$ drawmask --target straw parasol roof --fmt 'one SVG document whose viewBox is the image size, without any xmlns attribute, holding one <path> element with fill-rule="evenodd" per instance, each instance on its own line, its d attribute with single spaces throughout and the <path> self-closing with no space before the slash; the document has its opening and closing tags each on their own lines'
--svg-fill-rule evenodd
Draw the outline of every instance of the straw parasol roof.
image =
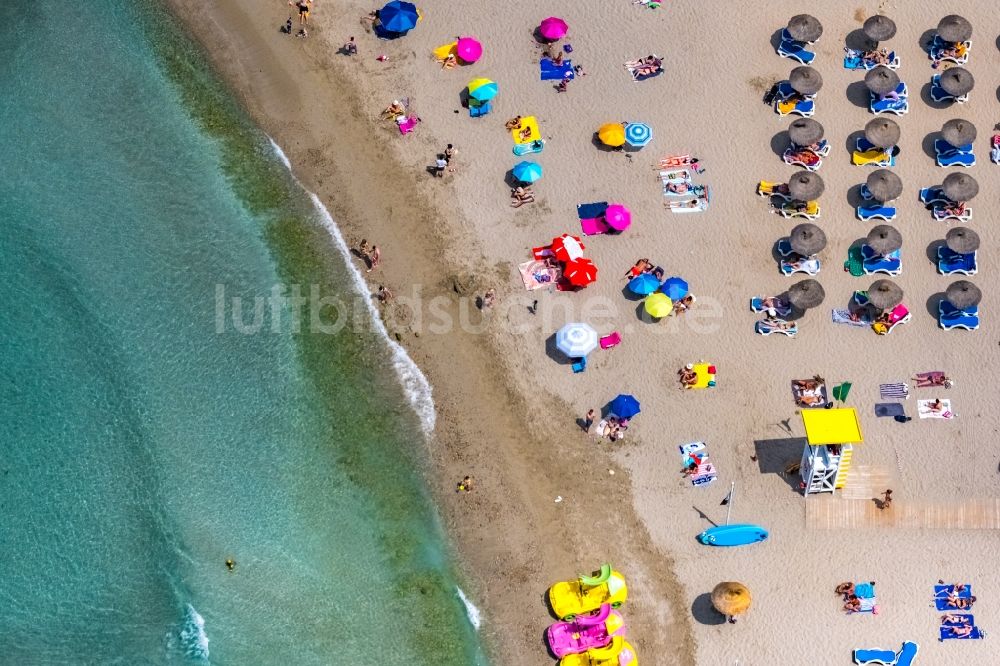
<svg viewBox="0 0 1000 666">
<path fill-rule="evenodd" d="M 982 298 L 982 292 L 976 285 L 969 281 L 965 280 L 959 280 L 949 285 L 946 291 L 946 300 L 956 308 L 961 309 L 965 309 L 979 304 Z"/>
<path fill-rule="evenodd" d="M 901 195 L 903 190 L 903 185 L 901 179 L 893 172 L 887 169 L 878 169 L 870 174 L 866 181 L 866 186 L 868 190 L 875 199 L 881 202 L 893 201 Z"/>
<path fill-rule="evenodd" d="M 864 131 L 866 139 L 874 145 L 880 148 L 890 148 L 896 145 L 900 138 L 900 128 L 896 122 L 887 118 L 875 118 L 867 123 Z"/>
<path fill-rule="evenodd" d="M 728 616 L 741 614 L 747 611 L 751 604 L 751 595 L 746 586 L 737 582 L 722 582 L 715 586 L 711 595 L 712 604 L 720 614 Z"/>
<path fill-rule="evenodd" d="M 966 69 L 959 67 L 953 67 L 940 74 L 939 79 L 939 86 L 949 94 L 956 97 L 962 96 L 970 92 L 974 87 L 975 82 L 972 74 Z"/>
<path fill-rule="evenodd" d="M 947 247 L 954 252 L 961 254 L 969 254 L 976 251 L 980 245 L 980 239 L 977 233 L 970 229 L 965 227 L 954 227 L 947 232 L 945 239 Z"/>
<path fill-rule="evenodd" d="M 937 27 L 937 33 L 945 40 L 951 42 L 963 42 L 969 40 L 972 35 L 972 26 L 970 22 L 962 16 L 956 15 L 948 15 L 941 20 Z"/>
<path fill-rule="evenodd" d="M 880 95 L 884 95 L 896 90 L 900 82 L 898 75 L 892 70 L 883 65 L 879 66 L 869 71 L 865 76 L 865 83 L 867 88 L 873 93 Z"/>
<path fill-rule="evenodd" d="M 789 241 L 793 251 L 803 256 L 811 256 L 820 252 L 826 247 L 827 241 L 825 234 L 821 228 L 814 224 L 808 223 L 804 223 L 795 226 L 791 231 L 789 237 Z"/>
<path fill-rule="evenodd" d="M 866 244 L 882 256 L 886 256 L 891 253 L 901 248 L 902 242 L 902 237 L 899 231 L 893 227 L 888 225 L 877 225 L 871 229 L 866 238 Z"/>
<path fill-rule="evenodd" d="M 799 118 L 790 124 L 788 130 L 789 137 L 792 142 L 800 146 L 805 146 L 817 143 L 823 139 L 824 135 L 824 127 L 818 122 L 810 118 Z"/>
<path fill-rule="evenodd" d="M 792 69 L 789 76 L 789 82 L 792 88 L 803 95 L 814 95 L 822 88 L 823 82 L 821 75 L 813 67 L 799 66 Z"/>
<path fill-rule="evenodd" d="M 862 29 L 866 36 L 877 42 L 890 39 L 895 35 L 897 30 L 896 25 L 891 19 L 883 15 L 875 15 L 868 18 L 864 23 Z"/>
<path fill-rule="evenodd" d="M 792 285 L 788 291 L 788 299 L 791 304 L 797 308 L 804 310 L 819 306 L 823 301 L 825 297 L 825 291 L 820 283 L 813 279 L 805 279 Z"/>
<path fill-rule="evenodd" d="M 787 24 L 787 29 L 792 38 L 798 41 L 813 42 L 819 39 L 823 32 L 823 27 L 819 20 L 812 16 L 807 14 L 800 14 L 792 17 Z"/>
<path fill-rule="evenodd" d="M 978 194 L 979 188 L 977 181 L 971 176 L 963 173 L 952 173 L 945 178 L 942 187 L 945 195 L 950 199 L 956 202 L 966 202 L 972 199 Z"/>
<path fill-rule="evenodd" d="M 943 138 L 951 145 L 957 147 L 965 146 L 974 142 L 977 136 L 977 132 L 974 124 L 969 121 L 962 119 L 950 119 L 942 127 L 941 133 Z"/>
<path fill-rule="evenodd" d="M 822 179 L 818 174 L 805 170 L 796 172 L 792 175 L 788 183 L 789 193 L 793 199 L 800 201 L 812 201 L 818 198 L 824 191 L 825 185 Z"/>
<path fill-rule="evenodd" d="M 868 289 L 868 297 L 873 306 L 882 310 L 887 310 L 892 308 L 901 303 L 903 296 L 903 290 L 894 282 L 887 279 L 880 279 L 873 282 Z"/>
</svg>

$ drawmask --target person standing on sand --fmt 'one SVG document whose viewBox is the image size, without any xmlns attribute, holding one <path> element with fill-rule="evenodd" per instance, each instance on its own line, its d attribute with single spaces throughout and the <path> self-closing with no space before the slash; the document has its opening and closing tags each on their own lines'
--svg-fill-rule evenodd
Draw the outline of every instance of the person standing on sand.
<svg viewBox="0 0 1000 666">
<path fill-rule="evenodd" d="M 358 51 L 357 44 L 354 36 L 350 36 L 348 42 L 345 43 L 342 48 L 344 53 L 349 56 L 357 55 Z"/>
<path fill-rule="evenodd" d="M 473 481 L 472 477 L 467 475 L 463 479 L 457 486 L 456 492 L 471 492 L 473 488 Z"/>
<path fill-rule="evenodd" d="M 289 6 L 294 6 L 297 8 L 299 15 L 299 19 L 300 25 L 307 25 L 310 11 L 310 5 L 312 4 L 312 0 L 289 0 Z"/>
<path fill-rule="evenodd" d="M 443 154 L 445 160 L 448 167 L 448 171 L 455 172 L 456 169 L 454 165 L 452 165 L 452 161 L 455 156 L 457 152 L 452 143 L 448 143 Z"/>
<path fill-rule="evenodd" d="M 595 409 L 590 409 L 586 414 L 585 418 L 583 422 L 583 430 L 588 433 L 593 425 L 595 417 Z"/>
<path fill-rule="evenodd" d="M 369 257 L 369 267 L 366 272 L 370 272 L 378 267 L 380 260 L 380 251 L 378 245 L 372 245 L 372 251 Z"/>
<path fill-rule="evenodd" d="M 890 508 L 892 503 L 892 489 L 888 489 L 884 492 L 882 500 L 879 506 L 879 510 L 884 510 Z"/>
<path fill-rule="evenodd" d="M 358 250 L 358 254 L 365 262 L 367 265 L 370 261 L 370 247 L 366 239 L 362 239 L 359 246 Z"/>
</svg>

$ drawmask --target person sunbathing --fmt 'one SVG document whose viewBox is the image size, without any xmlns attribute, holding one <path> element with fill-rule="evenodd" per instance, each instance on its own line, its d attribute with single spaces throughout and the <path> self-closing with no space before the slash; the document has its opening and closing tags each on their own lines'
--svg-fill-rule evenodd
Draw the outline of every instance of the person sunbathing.
<svg viewBox="0 0 1000 666">
<path fill-rule="evenodd" d="M 848 598 L 843 607 L 845 611 L 850 612 L 859 612 L 862 607 L 862 600 L 854 594 L 850 594 Z"/>
<path fill-rule="evenodd" d="M 820 156 L 810 148 L 806 147 L 798 147 L 800 148 L 790 149 L 785 153 L 784 158 L 786 162 L 800 162 L 808 165 L 812 165 L 820 161 Z"/>
<path fill-rule="evenodd" d="M 693 366 L 689 364 L 678 371 L 679 381 L 684 387 L 692 386 L 697 383 L 698 378 L 697 373 L 693 370 Z"/>
<path fill-rule="evenodd" d="M 795 324 L 781 319 L 769 316 L 763 319 L 762 322 L 765 326 L 777 330 L 790 330 L 795 327 Z"/>
<path fill-rule="evenodd" d="M 532 134 L 532 127 L 522 127 L 518 132 L 518 136 L 520 141 L 525 141 L 529 140 Z"/>
<path fill-rule="evenodd" d="M 944 408 L 944 403 L 940 399 L 936 399 L 928 405 L 928 409 L 933 412 L 941 412 Z"/>
<path fill-rule="evenodd" d="M 641 274 L 647 272 L 647 268 L 652 268 L 648 258 L 643 258 L 635 262 L 634 266 L 628 270 L 624 277 L 626 279 L 630 279 L 636 277 Z"/>
<path fill-rule="evenodd" d="M 695 298 L 690 294 L 688 294 L 673 303 L 673 312 L 677 315 L 683 315 L 688 310 L 689 310 L 695 301 Z"/>
<path fill-rule="evenodd" d="M 913 378 L 916 382 L 916 387 L 920 388 L 935 387 L 941 387 L 950 388 L 955 383 L 942 372 L 931 372 L 929 373 L 921 373 Z"/>
<path fill-rule="evenodd" d="M 961 625 L 966 626 L 971 625 L 969 617 L 964 615 L 951 614 L 947 614 L 941 617 L 941 623 L 944 625 Z"/>
<path fill-rule="evenodd" d="M 966 211 L 966 204 L 963 202 L 957 202 L 955 203 L 947 204 L 939 208 L 938 211 L 940 215 L 949 216 L 962 216 Z"/>
<path fill-rule="evenodd" d="M 889 53 L 886 48 L 878 49 L 866 51 L 861 56 L 863 60 L 878 65 L 886 65 L 890 64 Z"/>
<path fill-rule="evenodd" d="M 519 115 L 505 122 L 505 128 L 510 131 L 521 129 L 521 125 L 522 117 Z"/>
<path fill-rule="evenodd" d="M 976 600 L 976 596 L 971 596 L 967 598 L 957 596 L 957 593 L 950 593 L 945 600 L 946 607 L 960 609 L 970 609 Z"/>
<path fill-rule="evenodd" d="M 394 120 L 404 115 L 406 111 L 405 107 L 399 100 L 395 100 L 384 109 L 381 115 L 384 118 Z"/>
<path fill-rule="evenodd" d="M 789 307 L 789 304 L 779 297 L 773 296 L 768 296 L 761 299 L 760 304 L 762 310 L 770 310 L 785 309 Z"/>
<path fill-rule="evenodd" d="M 959 58 L 963 55 L 964 49 L 964 44 L 948 42 L 949 45 L 941 48 L 936 49 L 934 53 L 938 61 L 949 58 Z"/>
<path fill-rule="evenodd" d="M 457 59 L 454 53 L 450 53 L 441 61 L 442 69 L 451 69 L 457 66 Z"/>
<path fill-rule="evenodd" d="M 952 638 L 967 638 L 972 634 L 974 627 L 970 625 L 964 625 L 966 626 L 954 627 L 945 627 L 945 636 Z"/>
<path fill-rule="evenodd" d="M 666 190 L 671 193 L 678 194 L 685 194 L 689 192 L 691 188 L 687 182 L 683 182 L 677 183 L 671 182 L 666 185 Z"/>
<path fill-rule="evenodd" d="M 526 203 L 530 203 L 534 201 L 534 196 L 530 188 L 519 186 L 511 189 L 511 198 L 512 196 L 511 206 L 516 208 Z"/>
<path fill-rule="evenodd" d="M 888 92 L 880 94 L 878 96 L 879 101 L 898 101 L 900 98 L 900 94 L 895 90 L 893 90 Z"/>
<path fill-rule="evenodd" d="M 835 589 L 835 594 L 840 595 L 844 595 L 853 596 L 855 592 L 855 586 L 853 582 L 845 582 L 838 585 Z"/>
<path fill-rule="evenodd" d="M 812 257 L 807 257 L 799 255 L 791 255 L 793 256 L 785 260 L 784 265 L 790 270 L 807 270 L 814 267 L 815 259 Z"/>
<path fill-rule="evenodd" d="M 770 196 L 779 195 L 786 196 L 790 193 L 789 188 L 787 183 L 769 183 L 765 181 L 760 181 L 758 185 L 757 191 L 759 195 Z"/>
<path fill-rule="evenodd" d="M 652 271 L 648 271 L 657 281 L 662 282 L 665 274 L 665 270 L 662 267 L 658 266 L 654 268 L 653 267 Z"/>
</svg>

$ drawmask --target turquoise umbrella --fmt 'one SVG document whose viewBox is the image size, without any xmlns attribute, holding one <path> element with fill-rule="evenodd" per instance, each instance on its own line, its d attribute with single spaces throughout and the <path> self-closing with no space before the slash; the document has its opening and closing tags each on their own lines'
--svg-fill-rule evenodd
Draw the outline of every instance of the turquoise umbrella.
<svg viewBox="0 0 1000 666">
<path fill-rule="evenodd" d="M 541 165 L 530 161 L 522 161 L 513 167 L 512 174 L 519 182 L 532 183 L 542 178 L 543 172 Z"/>
<path fill-rule="evenodd" d="M 480 78 L 474 80 L 467 86 L 469 97 L 479 102 L 485 102 L 494 98 L 498 93 L 498 87 L 497 83 L 488 79 Z"/>
</svg>

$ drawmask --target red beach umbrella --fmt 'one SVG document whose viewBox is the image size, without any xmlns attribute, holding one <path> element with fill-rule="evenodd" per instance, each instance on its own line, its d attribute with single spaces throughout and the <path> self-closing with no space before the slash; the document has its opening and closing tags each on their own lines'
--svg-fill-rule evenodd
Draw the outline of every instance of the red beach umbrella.
<svg viewBox="0 0 1000 666">
<path fill-rule="evenodd" d="M 566 263 L 574 261 L 583 258 L 583 251 L 585 247 L 582 243 L 580 237 L 571 236 L 566 233 L 561 236 L 554 239 L 551 245 L 554 254 L 557 260 Z"/>
<path fill-rule="evenodd" d="M 566 264 L 564 271 L 564 275 L 573 286 L 585 287 L 596 280 L 598 270 L 591 260 L 586 258 L 581 258 Z"/>
</svg>

